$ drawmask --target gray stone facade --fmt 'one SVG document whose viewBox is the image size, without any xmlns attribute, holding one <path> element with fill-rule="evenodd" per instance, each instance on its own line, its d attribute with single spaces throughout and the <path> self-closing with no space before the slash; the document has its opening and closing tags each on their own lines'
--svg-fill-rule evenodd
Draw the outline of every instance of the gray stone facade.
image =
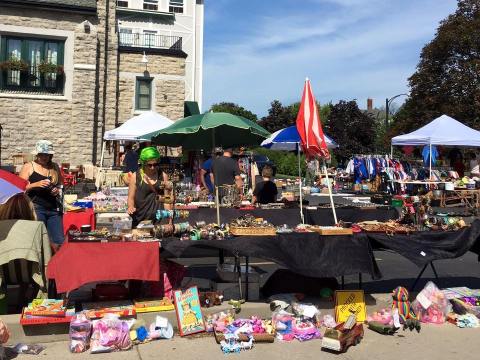
<svg viewBox="0 0 480 360">
<path fill-rule="evenodd" d="M 0 37 L 9 35 L 25 37 L 51 38 L 65 40 L 64 61 L 65 84 L 64 93 L 59 95 L 4 91 L 0 89 L 0 123 L 3 127 L 1 149 L 1 165 L 12 163 L 12 156 L 23 153 L 29 153 L 38 139 L 46 139 L 53 142 L 56 150 L 55 161 L 67 162 L 74 166 L 89 163 L 99 163 L 103 133 L 119 125 L 134 115 L 135 89 L 135 77 L 144 75 L 145 65 L 141 63 L 142 53 L 119 53 L 114 0 L 97 0 L 96 11 L 80 12 L 59 8 L 51 11 L 31 5 L 27 7 L 0 6 Z M 185 94 L 185 58 L 160 54 L 148 54 L 148 71 L 153 80 L 153 109 L 174 120 L 182 117 Z M 112 162 L 113 155 L 106 153 L 107 164 Z"/>
</svg>

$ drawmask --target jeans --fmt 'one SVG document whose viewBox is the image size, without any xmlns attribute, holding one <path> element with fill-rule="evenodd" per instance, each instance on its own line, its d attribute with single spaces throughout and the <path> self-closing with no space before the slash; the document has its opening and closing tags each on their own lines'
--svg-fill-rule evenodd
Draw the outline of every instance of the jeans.
<svg viewBox="0 0 480 360">
<path fill-rule="evenodd" d="M 50 241 L 60 246 L 64 241 L 63 218 L 62 214 L 58 211 L 54 210 L 49 210 L 40 205 L 35 204 L 34 206 L 38 221 L 40 221 L 44 223 L 47 229 Z"/>
</svg>

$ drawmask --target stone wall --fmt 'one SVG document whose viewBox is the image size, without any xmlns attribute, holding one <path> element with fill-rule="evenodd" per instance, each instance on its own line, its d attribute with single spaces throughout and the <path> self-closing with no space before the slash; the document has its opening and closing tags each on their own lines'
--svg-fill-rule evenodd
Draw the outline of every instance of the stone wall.
<svg viewBox="0 0 480 360">
<path fill-rule="evenodd" d="M 136 77 L 149 77 L 153 78 L 152 91 L 152 110 L 167 117 L 172 120 L 177 120 L 183 117 L 184 110 L 185 88 L 185 59 L 181 57 L 170 56 L 155 54 L 147 54 L 148 62 L 147 68 L 141 61 L 143 54 L 137 53 L 120 53 L 119 76 L 119 123 L 123 123 L 136 114 L 135 109 L 135 99 Z"/>
<path fill-rule="evenodd" d="M 8 94 L 0 93 L 0 122 L 3 126 L 2 147 L 2 164 L 12 163 L 12 154 L 29 153 L 33 148 L 36 141 L 40 139 L 46 139 L 53 142 L 56 151 L 55 160 L 59 162 L 68 162 L 73 165 L 85 163 L 92 160 L 92 147 L 95 100 L 94 96 L 95 80 L 97 29 L 98 22 L 97 17 L 83 14 L 76 14 L 69 11 L 62 12 L 52 11 L 38 11 L 32 6 L 29 10 L 6 7 L 0 7 L 0 25 L 5 26 L 12 26 L 21 27 L 19 34 L 42 37 L 50 30 L 60 30 L 74 32 L 73 45 L 74 51 L 70 66 L 65 68 L 65 76 L 71 84 L 71 97 L 65 96 L 48 96 L 31 93 L 25 95 L 21 94 Z M 82 22 L 87 20 L 92 24 L 90 33 L 86 33 Z M 65 58 L 72 56 L 65 48 Z M 77 69 L 77 64 L 82 64 L 84 69 Z"/>
</svg>

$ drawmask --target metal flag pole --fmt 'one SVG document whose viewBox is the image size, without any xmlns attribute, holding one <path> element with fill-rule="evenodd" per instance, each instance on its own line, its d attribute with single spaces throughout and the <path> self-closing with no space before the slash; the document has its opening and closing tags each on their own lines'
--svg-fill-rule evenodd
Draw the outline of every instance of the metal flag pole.
<svg viewBox="0 0 480 360">
<path fill-rule="evenodd" d="M 220 226 L 220 213 L 219 196 L 219 192 L 217 184 L 217 170 L 215 166 L 213 166 L 216 158 L 215 157 L 215 129 L 214 127 L 212 130 L 212 142 L 213 146 L 212 151 L 212 165 L 214 172 L 214 179 L 215 199 L 216 210 L 217 220 L 217 225 Z"/>
<path fill-rule="evenodd" d="M 302 224 L 305 224 L 303 209 L 303 196 L 301 170 L 301 163 L 300 148 L 299 143 L 296 143 L 298 159 L 298 164 L 299 180 L 300 200 L 300 213 Z"/>
<path fill-rule="evenodd" d="M 330 201 L 332 209 L 334 219 L 334 223 L 337 224 L 338 223 L 334 203 L 333 197 L 332 190 L 326 166 L 326 162 L 324 158 L 323 163 L 323 168 L 326 178 L 327 185 L 329 194 Z"/>
</svg>

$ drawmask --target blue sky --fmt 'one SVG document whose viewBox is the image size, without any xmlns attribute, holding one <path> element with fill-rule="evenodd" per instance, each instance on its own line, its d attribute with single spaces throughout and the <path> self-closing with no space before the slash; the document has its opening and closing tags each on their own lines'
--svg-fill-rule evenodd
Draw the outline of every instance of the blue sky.
<svg viewBox="0 0 480 360">
<path fill-rule="evenodd" d="M 372 97 L 377 108 L 384 105 L 386 97 L 408 92 L 408 78 L 415 70 L 422 47 L 433 38 L 440 21 L 455 11 L 457 0 L 214 0 L 206 0 L 205 5 L 203 111 L 207 110 L 211 104 L 224 101 L 235 102 L 261 116 L 266 115 L 272 100 L 277 99 L 286 105 L 300 100 L 305 77 L 309 77 L 317 100 L 323 103 L 357 99 L 360 107 L 365 108 L 367 98 Z M 400 105 L 403 97 L 395 104 Z"/>
</svg>

